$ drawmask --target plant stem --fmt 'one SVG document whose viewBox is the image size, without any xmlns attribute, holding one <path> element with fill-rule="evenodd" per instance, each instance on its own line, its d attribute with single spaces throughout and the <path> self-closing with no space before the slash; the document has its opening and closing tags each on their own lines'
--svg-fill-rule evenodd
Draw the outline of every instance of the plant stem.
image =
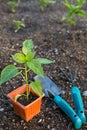
<svg viewBox="0 0 87 130">
<path fill-rule="evenodd" d="M 29 94 L 29 87 L 28 80 L 28 76 L 27 65 L 25 63 L 25 76 L 26 88 L 26 98 L 28 102 L 29 96 L 28 98 Z"/>
</svg>

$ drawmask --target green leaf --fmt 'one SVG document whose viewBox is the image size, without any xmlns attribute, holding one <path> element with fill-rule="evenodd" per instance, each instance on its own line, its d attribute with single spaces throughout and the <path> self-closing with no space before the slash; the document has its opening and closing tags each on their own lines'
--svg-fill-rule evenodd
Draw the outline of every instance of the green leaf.
<svg viewBox="0 0 87 130">
<path fill-rule="evenodd" d="M 1 75 L 0 81 L 0 85 L 5 82 L 9 80 L 18 74 L 19 71 L 18 68 L 13 65 L 9 65 L 7 66 L 2 70 Z"/>
<path fill-rule="evenodd" d="M 31 51 L 29 51 L 26 56 L 26 61 L 31 61 L 34 57 L 36 53 Z"/>
<path fill-rule="evenodd" d="M 33 91 L 39 95 L 40 96 L 42 96 L 42 86 L 41 82 L 40 82 L 37 80 L 36 80 L 30 84 L 30 86 L 33 90 Z"/>
<path fill-rule="evenodd" d="M 61 21 L 65 21 L 67 19 L 67 15 L 64 15 L 61 19 Z"/>
<path fill-rule="evenodd" d="M 77 4 L 82 6 L 82 5 L 86 3 L 87 0 L 77 0 L 77 2 L 76 0 Z"/>
<path fill-rule="evenodd" d="M 25 40 L 23 43 L 23 45 L 22 50 L 25 55 L 27 55 L 28 52 L 32 49 L 33 49 L 34 46 L 33 43 L 32 39 L 28 40 Z"/>
<path fill-rule="evenodd" d="M 79 12 L 81 7 L 79 5 L 75 6 L 72 5 L 73 9 L 72 7 L 73 10 L 72 11 L 74 14 Z"/>
<path fill-rule="evenodd" d="M 37 61 L 42 64 L 50 64 L 55 62 L 45 58 L 37 58 Z"/>
<path fill-rule="evenodd" d="M 71 5 L 68 0 L 64 1 L 66 2 L 63 2 L 64 5 L 68 10 L 71 9 Z"/>
<path fill-rule="evenodd" d="M 17 32 L 22 28 L 20 27 L 25 27 L 25 25 L 22 21 L 14 20 L 13 19 L 13 23 L 14 23 L 16 27 L 15 32 Z"/>
<path fill-rule="evenodd" d="M 16 28 L 17 32 L 21 27 L 25 27 L 25 24 L 21 21 L 17 20 L 13 20 L 14 25 L 15 23 L 17 30 Z"/>
<path fill-rule="evenodd" d="M 39 60 L 34 59 L 29 62 L 27 62 L 27 66 L 36 74 L 43 77 L 44 75 L 43 69 L 41 65 L 38 61 Z"/>
<path fill-rule="evenodd" d="M 68 21 L 70 25 L 76 25 L 76 23 L 73 19 L 69 19 Z"/>
<path fill-rule="evenodd" d="M 18 3 L 10 1 L 9 0 L 8 5 L 11 6 L 12 8 L 16 8 L 14 7 L 18 6 Z"/>
<path fill-rule="evenodd" d="M 13 19 L 13 24 L 14 22 L 16 26 L 18 27 L 22 26 L 20 27 L 25 27 L 25 25 L 22 21 L 14 20 Z"/>
<path fill-rule="evenodd" d="M 25 58 L 24 54 L 20 53 L 16 53 L 16 54 L 12 56 L 13 60 L 19 63 L 25 63 L 26 61 L 26 56 Z"/>
<path fill-rule="evenodd" d="M 78 12 L 79 17 L 80 16 L 85 16 L 86 15 L 85 11 L 81 10 Z"/>
<path fill-rule="evenodd" d="M 23 95 L 21 94 L 17 94 L 14 99 L 16 102 L 18 99 L 19 98 Z"/>
<path fill-rule="evenodd" d="M 48 4 L 55 4 L 57 2 L 53 0 L 48 0 Z"/>
<path fill-rule="evenodd" d="M 1 80 L 0 82 L 0 86 L 2 84 Z"/>
<path fill-rule="evenodd" d="M 1 81 L 1 74 L 0 77 L 0 86 L 2 84 Z"/>
<path fill-rule="evenodd" d="M 54 0 L 40 0 L 41 5 L 54 4 L 57 2 Z"/>
</svg>

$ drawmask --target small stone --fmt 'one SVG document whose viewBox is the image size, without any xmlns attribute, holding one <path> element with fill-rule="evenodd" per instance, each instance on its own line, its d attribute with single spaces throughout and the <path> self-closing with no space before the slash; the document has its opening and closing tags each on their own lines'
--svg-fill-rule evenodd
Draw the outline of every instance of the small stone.
<svg viewBox="0 0 87 130">
<path fill-rule="evenodd" d="M 60 35 L 62 32 L 59 32 Z"/>
<path fill-rule="evenodd" d="M 57 106 L 55 105 L 53 105 L 53 109 L 56 110 L 57 108 Z"/>
<path fill-rule="evenodd" d="M 0 111 L 4 111 L 4 108 L 0 108 Z"/>
<path fill-rule="evenodd" d="M 73 58 L 73 55 L 70 55 L 70 58 Z"/>
<path fill-rule="evenodd" d="M 24 22 L 24 18 L 23 18 L 20 20 Z"/>
<path fill-rule="evenodd" d="M 65 94 L 65 92 L 66 91 L 62 90 L 62 94 Z"/>
<path fill-rule="evenodd" d="M 57 130 L 54 128 L 50 129 L 53 130 Z"/>
<path fill-rule="evenodd" d="M 50 125 L 48 125 L 47 128 L 50 129 Z"/>
<path fill-rule="evenodd" d="M 69 29 L 68 31 L 67 29 L 67 33 L 70 33 Z"/>
<path fill-rule="evenodd" d="M 43 123 L 41 118 L 38 122 L 38 125 L 41 126 L 42 126 Z"/>
<path fill-rule="evenodd" d="M 17 65 L 17 63 L 14 63 L 14 65 Z"/>
<path fill-rule="evenodd" d="M 15 119 L 13 119 L 12 122 L 15 122 Z"/>
<path fill-rule="evenodd" d="M 21 123 L 24 123 L 24 120 L 21 120 Z"/>
<path fill-rule="evenodd" d="M 42 119 L 41 119 L 37 122 L 40 123 L 42 122 Z"/>
<path fill-rule="evenodd" d="M 87 96 L 87 91 L 84 91 L 83 94 L 83 96 Z"/>
<path fill-rule="evenodd" d="M 82 33 L 82 30 L 80 30 L 80 33 Z"/>
<path fill-rule="evenodd" d="M 57 54 L 58 54 L 58 49 L 56 48 L 54 48 L 54 53 Z"/>
<path fill-rule="evenodd" d="M 19 46 L 19 43 L 15 44 L 18 46 Z"/>
<path fill-rule="evenodd" d="M 27 126 L 24 126 L 24 130 L 28 128 Z"/>
</svg>

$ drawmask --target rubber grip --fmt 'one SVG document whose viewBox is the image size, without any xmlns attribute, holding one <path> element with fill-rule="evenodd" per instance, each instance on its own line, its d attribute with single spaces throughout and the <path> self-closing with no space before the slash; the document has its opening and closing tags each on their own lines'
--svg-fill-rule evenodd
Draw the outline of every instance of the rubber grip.
<svg viewBox="0 0 87 130">
<path fill-rule="evenodd" d="M 76 111 L 82 122 L 83 123 L 87 122 L 86 121 L 86 117 L 84 111 L 84 107 L 81 95 L 79 88 L 77 86 L 73 86 L 71 90 L 72 96 L 76 110 Z"/>
<path fill-rule="evenodd" d="M 72 108 L 63 98 L 59 96 L 55 96 L 53 100 L 59 107 L 59 109 L 60 107 L 62 111 L 65 112 L 65 113 L 72 121 L 74 125 L 75 129 L 79 129 L 82 125 L 82 122 L 78 116 Z"/>
</svg>

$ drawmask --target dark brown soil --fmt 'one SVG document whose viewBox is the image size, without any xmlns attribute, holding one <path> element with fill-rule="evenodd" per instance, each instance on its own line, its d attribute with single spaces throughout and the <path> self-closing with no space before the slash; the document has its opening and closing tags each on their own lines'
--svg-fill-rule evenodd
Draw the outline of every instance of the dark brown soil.
<svg viewBox="0 0 87 130">
<path fill-rule="evenodd" d="M 22 105 L 26 106 L 37 99 L 38 97 L 35 95 L 31 93 L 29 95 L 29 100 L 27 100 L 25 95 L 21 95 L 18 99 L 17 101 L 21 103 Z"/>
<path fill-rule="evenodd" d="M 50 65 L 44 65 L 45 76 L 46 75 L 53 79 L 53 80 L 61 89 L 65 91 L 65 94 L 61 96 L 68 102 L 69 102 L 74 109 L 75 109 L 72 99 L 71 91 L 71 84 L 64 79 L 59 72 L 59 68 L 67 68 L 68 66 L 73 69 L 73 71 L 79 66 L 79 70 L 76 82 L 78 85 L 81 92 L 82 93 L 87 90 L 87 16 L 86 16 L 82 18 L 75 18 L 77 19 L 77 23 L 76 27 L 72 29 L 68 29 L 68 27 L 67 23 L 62 23 L 60 19 L 66 10 L 62 4 L 62 1 L 58 0 L 56 4 L 51 6 L 48 6 L 44 12 L 40 12 L 40 5 L 38 0 L 21 0 L 20 6 L 16 9 L 16 13 L 11 13 L 10 9 L 7 4 L 8 0 L 0 0 L 0 71 L 7 65 L 11 63 L 12 63 L 11 55 L 20 50 L 22 46 L 22 42 L 26 39 L 30 39 L 31 37 L 34 42 L 35 48 L 37 52 L 37 57 L 45 57 L 50 59 L 55 60 L 55 63 Z M 41 111 L 37 116 L 27 123 L 15 114 L 13 107 L 10 103 L 9 99 L 7 99 L 6 95 L 11 91 L 23 84 L 23 81 L 20 76 L 4 84 L 0 88 L 0 130 L 74 130 L 74 127 L 71 120 L 58 108 L 56 104 L 49 99 L 45 97 L 42 102 Z M 21 20 L 25 23 L 26 27 L 21 29 L 19 32 L 15 33 L 14 31 L 15 27 L 13 23 L 12 24 L 13 19 L 20 20 Z M 83 95 L 84 106 L 86 115 L 87 117 L 87 97 Z M 82 127 L 80 130 L 86 130 L 87 128 L 87 121 Z M 28 76 L 31 78 L 36 75 L 32 73 Z M 87 13 L 87 3 L 84 7 L 84 9 Z"/>
</svg>

